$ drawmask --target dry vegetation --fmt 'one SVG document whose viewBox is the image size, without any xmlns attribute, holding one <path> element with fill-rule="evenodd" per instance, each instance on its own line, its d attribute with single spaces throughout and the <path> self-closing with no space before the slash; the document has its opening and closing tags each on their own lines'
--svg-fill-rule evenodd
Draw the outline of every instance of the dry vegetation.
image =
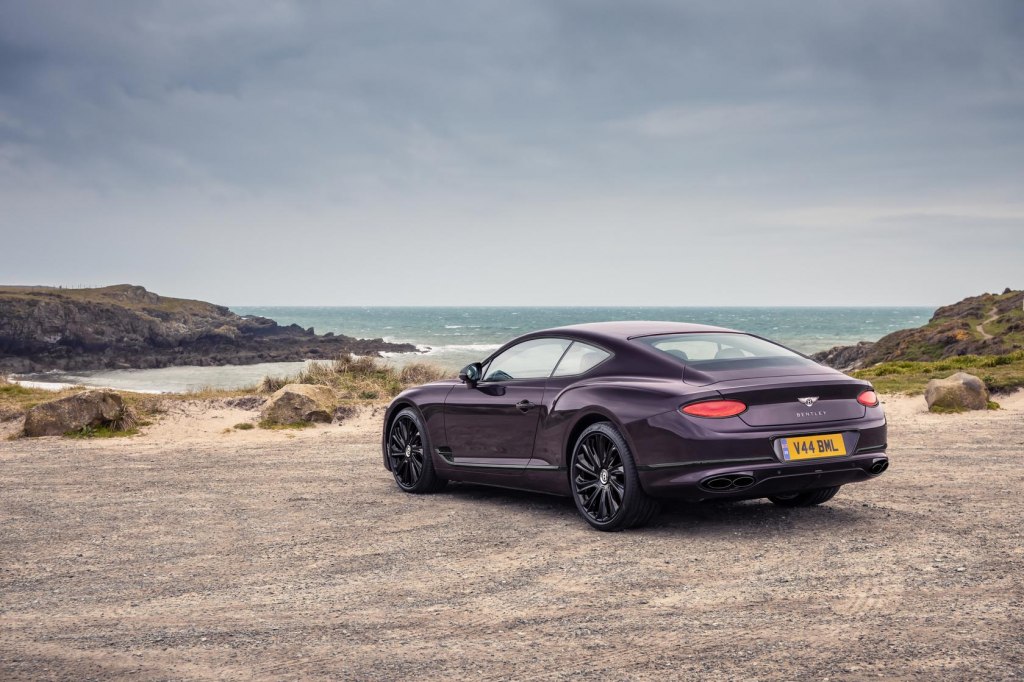
<svg viewBox="0 0 1024 682">
<path fill-rule="evenodd" d="M 328 386 L 334 389 L 342 400 L 375 400 L 390 399 L 408 387 L 455 376 L 451 371 L 429 363 L 412 363 L 401 368 L 394 367 L 374 357 L 345 355 L 333 361 L 313 363 L 293 377 L 265 377 L 258 388 L 259 393 L 272 393 L 288 383 L 297 383 Z"/>
<path fill-rule="evenodd" d="M 333 361 L 313 363 L 297 375 L 285 377 L 265 377 L 260 385 L 228 390 L 208 387 L 184 393 L 154 395 L 130 392 L 119 393 L 127 406 L 123 417 L 110 426 L 68 434 L 80 438 L 128 436 L 138 433 L 138 427 L 146 425 L 167 411 L 168 405 L 176 401 L 210 401 L 272 393 L 289 382 L 330 386 L 342 401 L 353 404 L 371 401 L 389 400 L 407 387 L 455 376 L 451 371 L 429 363 L 413 363 L 399 369 L 377 358 L 346 355 Z M 56 391 L 27 387 L 10 382 L 0 375 L 0 423 L 22 418 L 29 409 L 38 404 L 72 395 L 87 388 L 79 386 Z"/>
</svg>

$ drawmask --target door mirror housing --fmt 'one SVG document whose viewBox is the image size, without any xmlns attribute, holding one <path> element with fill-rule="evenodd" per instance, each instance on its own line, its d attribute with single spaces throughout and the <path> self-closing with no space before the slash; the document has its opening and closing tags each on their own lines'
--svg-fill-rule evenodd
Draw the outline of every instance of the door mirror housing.
<svg viewBox="0 0 1024 682">
<path fill-rule="evenodd" d="M 471 387 L 475 386 L 480 381 L 482 373 L 482 367 L 481 363 L 471 363 L 463 368 L 459 373 L 459 379 L 464 383 Z"/>
</svg>

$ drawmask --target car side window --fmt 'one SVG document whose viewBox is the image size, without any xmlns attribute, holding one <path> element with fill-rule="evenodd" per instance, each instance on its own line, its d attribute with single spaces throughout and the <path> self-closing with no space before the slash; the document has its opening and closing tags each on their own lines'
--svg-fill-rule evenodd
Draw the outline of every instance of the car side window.
<svg viewBox="0 0 1024 682">
<path fill-rule="evenodd" d="M 575 341 L 561 359 L 552 376 L 556 377 L 583 374 L 610 357 L 610 353 L 598 348 L 581 342 Z"/>
<path fill-rule="evenodd" d="M 515 345 L 501 353 L 490 362 L 485 372 L 484 381 L 501 381 L 549 377 L 564 352 L 571 342 L 565 339 L 551 338 L 531 340 Z"/>
</svg>

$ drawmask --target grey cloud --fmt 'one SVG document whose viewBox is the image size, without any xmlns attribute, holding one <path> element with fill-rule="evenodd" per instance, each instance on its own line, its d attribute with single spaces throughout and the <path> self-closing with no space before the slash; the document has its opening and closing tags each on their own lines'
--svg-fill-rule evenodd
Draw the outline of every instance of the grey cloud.
<svg viewBox="0 0 1024 682">
<path fill-rule="evenodd" d="M 829 245 L 845 244 L 851 230 L 893 213 L 979 215 L 999 205 L 1012 223 L 1024 212 L 1019 194 L 1024 156 L 1024 3 L 900 2 L 746 3 L 596 0 L 505 2 L 68 2 L 0 0 L 0 202 L 9 207 L 0 229 L 18 233 L 18 245 L 37 250 L 56 238 L 81 246 L 72 253 L 94 253 L 78 233 L 132 226 L 141 245 L 157 244 L 167 229 L 193 229 L 229 246 L 274 229 L 251 227 L 262 215 L 288 222 L 310 240 L 360 244 L 381 233 L 418 236 L 418 252 L 435 259 L 472 257 L 477 243 L 509 230 L 553 239 L 567 249 L 586 242 L 587 229 L 628 230 L 631 239 L 670 243 L 727 243 L 722 234 L 744 234 L 767 250 L 777 248 L 768 236 L 789 229 L 784 214 L 802 212 Z M 455 301 L 466 292 L 438 282 L 417 293 L 419 303 Z M 638 299 L 649 280 L 639 253 L 622 264 L 641 281 L 625 298 Z M 554 284 L 592 280 L 568 261 L 549 274 Z M 222 251 L 180 255 L 195 271 L 217 267 Z M 195 281 L 156 264 L 145 270 L 173 287 Z M 326 262 L 306 273 L 322 286 L 336 276 Z M 42 268 L 51 279 L 84 266 L 64 261 Z M 270 258 L 274 247 L 245 244 L 250 258 Z M 480 294 L 515 304 L 501 289 L 484 287 Z M 738 259 L 756 277 L 763 267 L 744 255 Z M 935 220 L 907 222 L 923 237 Z M 613 293 L 602 289 L 583 301 L 598 304 Z M 909 289 L 903 302 L 934 302 Z M 379 302 L 407 302 L 397 288 Z M 629 210 L 595 210 L 608 199 Z M 27 264 L 13 273 L 18 279 L 34 276 Z M 718 236 L 697 233 L 712 223 Z M 1005 252 L 1020 255 L 1019 241 Z M 711 265 L 693 271 L 697 281 Z"/>
</svg>

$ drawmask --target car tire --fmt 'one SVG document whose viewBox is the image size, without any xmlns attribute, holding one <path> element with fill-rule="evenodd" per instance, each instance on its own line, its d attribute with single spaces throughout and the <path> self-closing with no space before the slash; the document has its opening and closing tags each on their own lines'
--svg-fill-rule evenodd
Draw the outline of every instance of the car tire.
<svg viewBox="0 0 1024 682">
<path fill-rule="evenodd" d="M 389 462 L 396 483 L 401 490 L 414 494 L 424 494 L 436 492 L 445 487 L 447 480 L 438 475 L 434 467 L 429 436 L 417 411 L 410 406 L 399 412 L 392 421 L 389 428 L 387 443 Z"/>
<path fill-rule="evenodd" d="M 784 507 L 805 507 L 819 505 L 833 498 L 838 492 L 841 486 L 820 488 L 790 495 L 776 496 L 769 496 L 768 499 L 776 505 Z"/>
<path fill-rule="evenodd" d="M 645 525 L 659 512 L 660 504 L 642 489 L 633 456 L 626 441 L 612 423 L 600 422 L 588 427 L 581 433 L 573 447 L 569 465 L 569 474 L 572 497 L 580 514 L 595 529 L 603 531 L 617 531 Z"/>
</svg>

